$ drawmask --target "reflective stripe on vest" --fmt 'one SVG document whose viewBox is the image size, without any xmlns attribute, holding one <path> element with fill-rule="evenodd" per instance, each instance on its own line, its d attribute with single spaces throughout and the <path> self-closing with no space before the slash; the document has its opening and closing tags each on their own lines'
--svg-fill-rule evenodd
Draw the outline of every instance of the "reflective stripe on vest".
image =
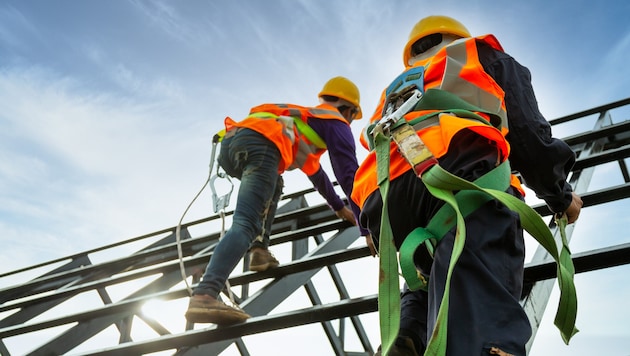
<svg viewBox="0 0 630 356">
<path fill-rule="evenodd" d="M 467 102 L 497 116 L 502 121 L 498 122 L 492 122 L 494 127 L 507 129 L 507 116 L 504 101 L 504 92 L 484 70 L 478 58 L 476 39 L 461 39 L 454 42 L 445 48 L 447 60 L 445 74 L 438 88 L 456 95 Z M 456 76 L 450 75 L 445 75 L 448 73 L 460 73 Z M 493 83 L 494 87 L 488 87 L 485 83 Z M 483 76 L 482 80 L 475 81 L 479 76 Z M 484 87 L 480 87 L 478 83 L 483 83 Z"/>
<path fill-rule="evenodd" d="M 347 123 L 343 117 L 334 107 L 327 105 L 321 105 L 315 108 L 304 107 L 291 104 L 263 104 L 251 109 L 248 117 L 252 118 L 269 119 L 274 119 L 278 122 L 282 123 L 285 135 L 289 138 L 292 145 L 292 158 L 291 162 L 287 162 L 285 169 L 290 170 L 298 168 L 308 175 L 316 173 L 320 166 L 319 159 L 327 148 L 323 139 L 308 125 L 307 121 L 309 117 L 324 119 L 335 119 Z"/>
</svg>

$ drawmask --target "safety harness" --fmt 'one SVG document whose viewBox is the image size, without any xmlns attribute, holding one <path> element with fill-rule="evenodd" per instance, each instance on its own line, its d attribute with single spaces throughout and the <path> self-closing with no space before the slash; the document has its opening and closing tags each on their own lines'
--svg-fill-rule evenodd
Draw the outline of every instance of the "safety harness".
<svg viewBox="0 0 630 356">
<path fill-rule="evenodd" d="M 225 210 L 229 205 L 234 186 L 229 174 L 220 171 L 218 166 L 215 175 L 212 174 L 218 145 L 227 137 L 236 133 L 241 127 L 235 127 L 230 130 L 222 129 L 213 136 L 208 178 L 183 213 L 176 227 L 175 233 L 180 272 L 189 294 L 192 298 L 193 292 L 187 278 L 181 243 L 181 230 L 182 222 L 186 214 L 196 200 L 207 186 L 211 188 L 214 212 L 220 214 L 222 226 L 219 240 L 223 238 L 225 231 Z M 269 112 L 261 111 L 251 112 L 248 118 L 271 119 L 281 121 L 290 137 L 292 143 L 296 140 L 293 128 L 295 127 L 299 136 L 306 138 L 306 142 L 300 139 L 296 161 L 305 160 L 304 156 L 312 152 L 326 149 L 326 145 L 323 139 L 302 119 L 304 110 L 310 110 L 309 113 L 333 116 L 338 115 L 338 113 L 316 108 L 304 108 L 293 105 L 284 108 L 290 115 L 279 115 Z M 227 180 L 229 189 L 223 195 L 218 195 L 215 183 L 218 178 Z M 226 288 L 230 301 L 235 308 L 240 308 L 233 295 L 229 281 L 226 280 Z M 273 108 L 272 104 L 267 106 L 267 108 Z"/>
<path fill-rule="evenodd" d="M 277 119 L 283 122 L 288 128 L 292 128 L 294 124 L 298 131 L 308 139 L 317 149 L 325 149 L 327 148 L 326 144 L 322 138 L 305 122 L 298 116 L 290 116 L 278 115 L 268 112 L 256 112 L 250 114 L 249 117 L 253 117 L 265 119 Z"/>
<path fill-rule="evenodd" d="M 464 247 L 466 236 L 465 218 L 486 202 L 495 199 L 519 214 L 523 228 L 541 244 L 555 260 L 560 291 L 560 300 L 554 323 L 558 328 L 565 343 L 578 331 L 575 326 L 577 307 L 577 298 L 573 278 L 575 271 L 564 229 L 567 223 L 566 217 L 555 218 L 561 233 L 562 245 L 559 252 L 551 232 L 539 214 L 521 200 L 505 192 L 510 185 L 511 168 L 507 160 L 473 182 L 457 177 L 440 167 L 437 160 L 426 147 L 414 129 L 423 123 L 430 125 L 440 124 L 435 119 L 445 112 L 458 116 L 491 124 L 475 112 L 485 112 L 461 100 L 454 95 L 439 89 L 430 89 L 423 93 L 415 85 L 403 90 L 408 92 L 406 101 L 395 110 L 391 107 L 379 122 L 369 128 L 373 141 L 369 143 L 375 148 L 377 164 L 377 181 L 383 203 L 381 221 L 379 251 L 380 257 L 379 296 L 378 301 L 383 355 L 387 355 L 398 334 L 400 315 L 400 292 L 397 253 L 389 220 L 387 199 L 389 187 L 389 164 L 390 142 L 395 141 L 401 154 L 412 167 L 432 195 L 446 202 L 425 227 L 418 227 L 407 236 L 400 248 L 400 268 L 407 284 L 411 290 L 428 289 L 428 280 L 417 271 L 413 258 L 414 252 L 423 244 L 431 254 L 438 243 L 452 228 L 456 227 L 454 244 L 447 273 L 444 293 L 433 332 L 424 355 L 446 355 L 448 313 L 451 276 Z M 439 110 L 407 122 L 403 117 L 406 113 L 428 107 Z"/>
</svg>

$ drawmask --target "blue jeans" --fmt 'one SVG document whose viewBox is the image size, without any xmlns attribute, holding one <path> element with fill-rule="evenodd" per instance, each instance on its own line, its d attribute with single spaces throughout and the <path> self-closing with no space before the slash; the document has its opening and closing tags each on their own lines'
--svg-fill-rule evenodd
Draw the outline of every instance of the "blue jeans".
<svg viewBox="0 0 630 356">
<path fill-rule="evenodd" d="M 280 153 L 274 143 L 255 131 L 247 129 L 239 129 L 228 133 L 222 142 L 218 162 L 229 175 L 241 181 L 234 212 L 232 225 L 219 242 L 212 255 L 202 279 L 192 294 L 203 294 L 212 296 L 216 298 L 223 288 L 227 279 L 238 263 L 248 250 L 257 236 L 261 235 L 267 239 L 262 243 L 268 245 L 269 231 L 282 190 L 283 182 L 278 170 L 280 159 Z"/>
</svg>

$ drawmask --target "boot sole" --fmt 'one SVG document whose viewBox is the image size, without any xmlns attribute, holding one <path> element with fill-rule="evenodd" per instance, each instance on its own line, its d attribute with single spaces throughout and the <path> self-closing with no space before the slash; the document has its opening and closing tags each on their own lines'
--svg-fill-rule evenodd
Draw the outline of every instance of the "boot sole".
<svg viewBox="0 0 630 356">
<path fill-rule="evenodd" d="M 185 315 L 186 319 L 190 322 L 197 323 L 213 323 L 219 325 L 230 325 L 245 322 L 250 316 L 243 312 L 227 310 L 217 310 L 202 308 L 189 308 Z"/>
<path fill-rule="evenodd" d="M 275 263 L 265 263 L 267 264 L 258 265 L 254 265 L 249 267 L 250 271 L 254 271 L 259 272 L 265 271 L 271 268 L 275 268 L 278 267 L 279 264 Z"/>
</svg>

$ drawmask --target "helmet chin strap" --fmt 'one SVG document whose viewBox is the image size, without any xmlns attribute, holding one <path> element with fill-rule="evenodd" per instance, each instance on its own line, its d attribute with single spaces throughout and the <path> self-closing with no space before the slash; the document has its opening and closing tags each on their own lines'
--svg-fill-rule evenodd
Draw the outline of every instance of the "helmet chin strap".
<svg viewBox="0 0 630 356">
<path fill-rule="evenodd" d="M 408 59 L 408 65 L 411 66 L 420 61 L 422 61 L 432 57 L 441 49 L 449 44 L 462 37 L 450 34 L 443 34 L 441 42 L 428 50 Z"/>
</svg>

